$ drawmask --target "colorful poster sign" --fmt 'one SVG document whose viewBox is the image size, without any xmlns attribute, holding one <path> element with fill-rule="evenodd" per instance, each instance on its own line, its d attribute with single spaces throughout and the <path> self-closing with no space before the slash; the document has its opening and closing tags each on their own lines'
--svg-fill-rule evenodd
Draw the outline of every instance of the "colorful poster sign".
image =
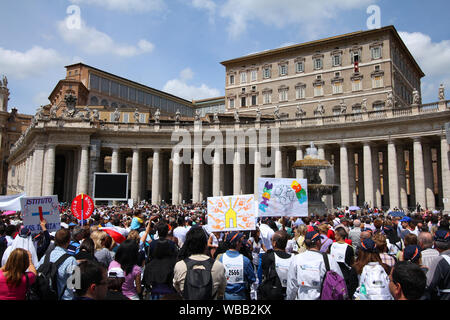
<svg viewBox="0 0 450 320">
<path fill-rule="evenodd" d="M 49 233 L 59 230 L 61 221 L 60 218 L 58 198 L 56 194 L 52 196 L 36 197 L 23 197 L 20 199 L 22 216 L 24 226 L 29 228 L 33 234 L 39 233 L 41 230 L 40 223 L 43 218 L 48 222 L 46 226 Z"/>
<path fill-rule="evenodd" d="M 288 217 L 297 216 L 302 217 L 308 215 L 307 179 L 272 178 L 258 178 L 258 216 L 274 216 L 278 217 L 283 216 Z"/>
<path fill-rule="evenodd" d="M 208 225 L 208 230 L 214 232 L 230 231 L 247 230 L 256 230 L 256 221 L 257 215 L 254 195 L 237 195 L 234 196 L 208 197 L 207 209 Z"/>
</svg>

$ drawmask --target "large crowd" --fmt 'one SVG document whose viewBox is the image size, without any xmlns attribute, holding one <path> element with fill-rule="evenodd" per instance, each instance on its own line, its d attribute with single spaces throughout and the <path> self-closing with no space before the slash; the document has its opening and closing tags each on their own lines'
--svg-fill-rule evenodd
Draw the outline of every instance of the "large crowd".
<svg viewBox="0 0 450 320">
<path fill-rule="evenodd" d="M 346 207 L 324 216 L 296 217 L 259 217 L 255 231 L 212 232 L 207 225 L 206 203 L 156 206 L 143 201 L 131 208 L 124 204 L 109 206 L 97 206 L 90 218 L 80 222 L 73 216 L 69 204 L 60 204 L 61 229 L 50 233 L 46 228 L 46 220 L 41 221 L 41 231 L 36 234 L 23 225 L 19 212 L 12 216 L 0 216 L 0 300 L 170 300 L 175 299 L 198 300 L 318 300 L 450 300 L 450 242 L 449 217 L 438 212 L 418 211 L 394 216 L 389 213 L 368 208 L 352 211 Z"/>
</svg>

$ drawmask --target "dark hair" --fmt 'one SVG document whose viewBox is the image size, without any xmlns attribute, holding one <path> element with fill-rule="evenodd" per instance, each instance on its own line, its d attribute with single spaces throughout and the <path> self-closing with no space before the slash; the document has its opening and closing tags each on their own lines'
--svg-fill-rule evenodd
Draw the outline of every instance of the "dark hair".
<svg viewBox="0 0 450 320">
<path fill-rule="evenodd" d="M 125 278 L 120 278 L 113 276 L 109 276 L 108 279 L 108 290 L 122 292 L 122 286 L 125 280 Z"/>
<path fill-rule="evenodd" d="M 187 232 L 185 241 L 181 249 L 179 254 L 179 258 L 185 258 L 191 255 L 196 254 L 203 254 L 207 246 L 208 239 L 205 232 L 202 227 L 191 227 L 189 231 Z"/>
<path fill-rule="evenodd" d="M 416 234 L 410 233 L 406 235 L 404 239 L 404 243 L 405 247 L 408 245 L 417 245 L 418 241 Z"/>
<path fill-rule="evenodd" d="M 106 272 L 106 268 L 100 263 L 94 261 L 86 260 L 79 264 L 81 279 L 79 288 L 76 288 L 76 293 L 79 297 L 85 295 L 87 291 L 91 284 L 100 284 L 103 279 L 103 273 Z"/>
<path fill-rule="evenodd" d="M 17 230 L 16 226 L 14 225 L 8 225 L 5 230 L 5 234 L 8 236 L 13 236 L 13 235 Z"/>
<path fill-rule="evenodd" d="M 336 227 L 335 234 L 339 234 L 339 236 L 343 239 L 347 239 L 348 235 L 346 229 L 342 227 L 338 227 L 337 229 Z"/>
<path fill-rule="evenodd" d="M 79 251 L 83 251 L 83 250 L 93 255 L 94 255 L 95 251 L 95 246 L 94 241 L 90 238 L 86 238 L 88 239 L 83 240 L 79 248 Z"/>
<path fill-rule="evenodd" d="M 55 235 L 55 245 L 61 247 L 67 245 L 69 242 L 70 244 L 71 235 L 70 231 L 67 229 L 62 228 L 57 231 Z"/>
<path fill-rule="evenodd" d="M 115 255 L 115 260 L 120 264 L 126 275 L 132 272 L 133 267 L 138 263 L 139 251 L 139 247 L 135 240 L 128 239 L 122 242 L 117 251 Z"/>
<path fill-rule="evenodd" d="M 277 249 L 284 250 L 285 250 L 287 243 L 288 239 L 287 232 L 283 230 L 282 230 L 275 232 L 272 238 L 272 241 L 274 241 Z"/>
<path fill-rule="evenodd" d="M 392 273 L 392 279 L 395 284 L 400 283 L 403 294 L 408 300 L 416 300 L 421 298 L 425 291 L 426 283 L 426 276 L 423 270 L 416 264 L 412 263 L 408 261 L 399 261 L 394 265 Z"/>
<path fill-rule="evenodd" d="M 160 221 L 162 222 L 158 222 L 156 226 L 156 229 L 160 238 L 165 238 L 167 236 L 169 229 L 169 228 L 166 222 Z"/>
</svg>

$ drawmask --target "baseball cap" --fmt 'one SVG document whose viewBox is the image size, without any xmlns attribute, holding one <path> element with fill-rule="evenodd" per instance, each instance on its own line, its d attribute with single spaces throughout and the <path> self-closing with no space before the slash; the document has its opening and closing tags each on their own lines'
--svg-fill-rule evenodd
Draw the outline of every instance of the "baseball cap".
<svg viewBox="0 0 450 320">
<path fill-rule="evenodd" d="M 24 227 L 20 230 L 19 235 L 19 236 L 23 238 L 27 238 L 31 233 L 31 231 L 28 227 Z"/>
<path fill-rule="evenodd" d="M 436 241 L 442 242 L 446 242 L 450 241 L 450 232 L 446 230 L 437 230 L 435 234 L 434 239 Z"/>
<path fill-rule="evenodd" d="M 320 234 L 318 232 L 314 231 L 310 231 L 309 233 L 308 231 L 305 237 L 305 240 L 309 240 L 314 243 L 321 240 Z"/>
<path fill-rule="evenodd" d="M 411 218 L 407 216 L 405 216 L 399 221 L 402 222 L 410 222 L 411 220 Z"/>
<path fill-rule="evenodd" d="M 234 231 L 234 232 L 229 233 L 226 238 L 226 242 L 229 242 L 230 244 L 234 244 L 238 242 L 238 241 L 245 235 L 241 232 Z"/>
<path fill-rule="evenodd" d="M 405 261 L 408 261 L 415 262 L 419 259 L 421 250 L 419 246 L 415 245 L 409 245 L 405 248 L 403 256 Z"/>
<path fill-rule="evenodd" d="M 368 239 L 364 239 L 361 243 L 361 247 L 364 251 L 369 252 L 375 252 L 376 247 L 376 243 L 370 238 L 366 238 Z"/>
</svg>

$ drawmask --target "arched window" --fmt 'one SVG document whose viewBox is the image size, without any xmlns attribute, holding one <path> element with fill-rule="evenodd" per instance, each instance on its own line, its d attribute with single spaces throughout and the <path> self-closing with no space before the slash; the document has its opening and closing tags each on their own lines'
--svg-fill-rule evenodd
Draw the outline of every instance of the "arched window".
<svg viewBox="0 0 450 320">
<path fill-rule="evenodd" d="M 385 106 L 385 103 L 382 101 L 375 101 L 373 104 L 373 110 L 375 111 L 379 110 L 383 110 Z"/>
<path fill-rule="evenodd" d="M 94 106 L 98 106 L 99 105 L 98 100 L 98 98 L 94 96 L 93 95 L 90 99 L 90 105 Z"/>
<path fill-rule="evenodd" d="M 116 108 L 118 108 L 118 106 L 116 102 L 112 102 L 111 105 L 111 107 L 115 109 Z"/>
<path fill-rule="evenodd" d="M 106 99 L 102 99 L 101 104 L 103 106 L 108 107 L 109 105 L 108 101 Z"/>
</svg>

